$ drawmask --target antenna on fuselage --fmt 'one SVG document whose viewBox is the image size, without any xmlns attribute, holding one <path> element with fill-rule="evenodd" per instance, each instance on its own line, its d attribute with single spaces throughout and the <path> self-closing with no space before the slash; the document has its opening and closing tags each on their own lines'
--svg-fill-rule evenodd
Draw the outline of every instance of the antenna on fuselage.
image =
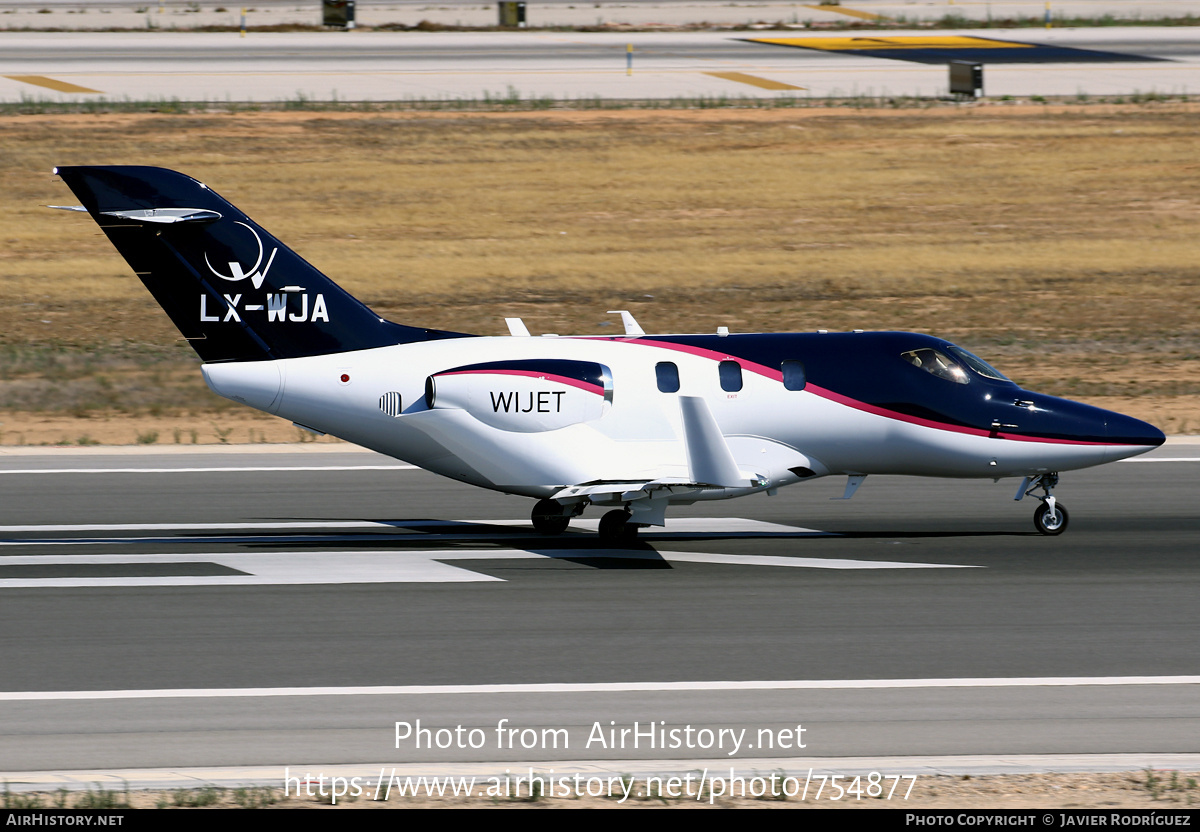
<svg viewBox="0 0 1200 832">
<path fill-rule="evenodd" d="M 531 337 L 526 325 L 524 324 L 523 319 L 519 317 L 511 318 L 504 319 L 508 328 L 510 336 L 517 337 Z"/>
</svg>

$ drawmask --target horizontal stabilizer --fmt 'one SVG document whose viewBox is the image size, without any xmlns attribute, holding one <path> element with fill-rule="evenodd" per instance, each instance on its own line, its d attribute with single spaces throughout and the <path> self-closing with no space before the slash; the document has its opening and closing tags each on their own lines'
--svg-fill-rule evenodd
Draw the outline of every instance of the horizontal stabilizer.
<svg viewBox="0 0 1200 832">
<path fill-rule="evenodd" d="M 213 222 L 222 218 L 221 214 L 215 211 L 193 208 L 150 208 L 145 209 L 118 211 L 102 211 L 103 215 L 145 223 L 160 224 L 171 224 L 185 222 Z"/>
</svg>

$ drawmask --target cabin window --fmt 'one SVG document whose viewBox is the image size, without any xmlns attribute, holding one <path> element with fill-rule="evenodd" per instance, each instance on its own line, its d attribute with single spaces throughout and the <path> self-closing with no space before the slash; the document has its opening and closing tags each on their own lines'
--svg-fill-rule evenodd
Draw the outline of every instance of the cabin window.
<svg viewBox="0 0 1200 832">
<path fill-rule="evenodd" d="M 963 367 L 946 355 L 939 351 L 931 348 L 923 348 L 904 353 L 901 356 L 910 363 L 940 378 L 962 384 L 968 384 L 970 379 Z"/>
<path fill-rule="evenodd" d="M 785 389 L 791 391 L 801 391 L 805 389 L 806 383 L 806 374 L 804 366 L 802 362 L 798 360 L 785 360 L 781 362 L 781 370 Z"/>
<path fill-rule="evenodd" d="M 680 385 L 679 375 L 677 365 L 671 362 L 659 362 L 655 367 L 658 390 L 665 393 L 673 393 L 678 392 Z"/>
<path fill-rule="evenodd" d="M 742 376 L 742 372 L 739 362 L 728 360 L 719 362 L 719 376 L 721 388 L 727 392 L 736 392 L 741 390 L 743 385 Z"/>
</svg>

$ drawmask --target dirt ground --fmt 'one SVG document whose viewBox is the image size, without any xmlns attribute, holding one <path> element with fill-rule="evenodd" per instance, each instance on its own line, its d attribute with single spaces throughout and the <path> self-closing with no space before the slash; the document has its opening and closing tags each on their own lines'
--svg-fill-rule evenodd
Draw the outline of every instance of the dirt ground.
<svg viewBox="0 0 1200 832">
<path fill-rule="evenodd" d="M 605 310 L 630 309 L 649 332 L 899 329 L 939 334 L 976 351 L 1027 389 L 1092 403 L 1148 420 L 1171 434 L 1200 432 L 1200 329 L 1194 316 L 1200 261 L 1194 230 L 1200 211 L 1200 166 L 1195 164 L 1197 102 L 1036 106 L 996 102 L 978 106 L 497 112 L 230 112 L 13 115 L 0 118 L 0 292 L 6 311 L 0 334 L 0 445 L 298 442 L 311 438 L 282 420 L 240 409 L 206 391 L 189 348 L 88 219 L 43 209 L 73 199 L 48 173 L 54 164 L 135 161 L 186 170 L 212 184 L 384 316 L 402 322 L 482 334 L 503 334 L 503 317 L 522 316 L 533 333 L 608 334 L 620 323 Z"/>
<path fill-rule="evenodd" d="M 1195 165 L 1197 102 L 1036 106 L 995 101 L 978 107 L 637 110 L 484 113 L 358 112 L 234 112 L 7 115 L 0 119 L 0 295 L 5 301 L 5 324 L 0 330 L 0 445 L 272 443 L 311 439 L 284 421 L 235 407 L 205 390 L 195 357 L 109 245 L 84 218 L 42 208 L 73 201 L 49 173 L 54 164 L 135 161 L 179 168 L 208 180 L 386 318 L 482 335 L 504 334 L 503 317 L 523 317 L 533 333 L 609 334 L 618 323 L 606 310 L 628 308 L 651 333 L 901 329 L 941 335 L 978 353 L 1026 388 L 1129 413 L 1174 433 L 1200 432 L 1200 331 L 1194 315 L 1200 256 L 1194 233 L 1200 210 L 1200 166 Z"/>
</svg>

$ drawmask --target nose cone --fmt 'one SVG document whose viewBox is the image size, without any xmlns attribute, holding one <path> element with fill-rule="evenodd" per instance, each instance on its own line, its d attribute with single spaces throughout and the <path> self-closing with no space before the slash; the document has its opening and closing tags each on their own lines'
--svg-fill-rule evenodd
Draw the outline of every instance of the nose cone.
<svg viewBox="0 0 1200 832">
<path fill-rule="evenodd" d="M 1114 412 L 1109 412 L 1106 417 L 1106 431 L 1111 448 L 1110 460 L 1122 459 L 1142 454 L 1162 445 L 1165 441 L 1165 436 L 1161 430 L 1146 422 Z"/>
<path fill-rule="evenodd" d="M 1073 401 L 1022 391 L 1022 398 L 1013 403 L 1019 406 L 1010 410 L 999 408 L 1004 421 L 1011 419 L 1018 429 L 1013 432 L 1033 437 L 1049 446 L 1040 453 L 1040 465 L 1056 466 L 1058 470 L 1072 470 L 1111 462 L 1145 453 L 1163 444 L 1165 436 L 1159 429 L 1143 421 L 1115 412 Z"/>
</svg>

